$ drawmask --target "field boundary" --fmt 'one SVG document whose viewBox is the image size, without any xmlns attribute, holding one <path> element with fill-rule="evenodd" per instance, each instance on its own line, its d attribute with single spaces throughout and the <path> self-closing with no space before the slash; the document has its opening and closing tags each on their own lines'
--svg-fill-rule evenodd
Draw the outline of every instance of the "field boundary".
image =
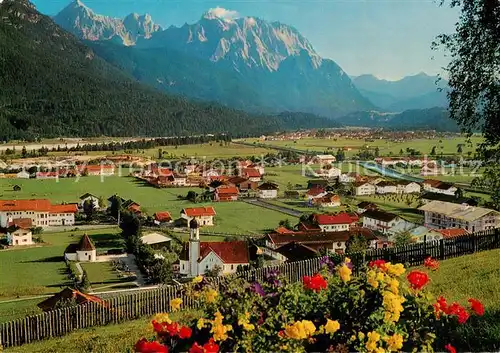
<svg viewBox="0 0 500 353">
<path fill-rule="evenodd" d="M 65 335 L 76 330 L 119 323 L 153 315 L 157 313 L 170 311 L 170 301 L 175 298 L 181 298 L 183 302 L 183 309 L 194 309 L 198 305 L 193 298 L 187 295 L 183 285 L 177 285 L 135 292 L 107 299 L 102 303 L 93 302 L 88 304 L 64 308 L 35 315 L 0 324 L 0 347 L 12 347 L 46 339 Z M 365 253 L 358 253 L 348 254 L 354 266 L 355 273 L 370 261 L 381 259 L 395 263 L 403 263 L 410 267 L 422 265 L 428 256 L 441 260 L 449 259 L 482 251 L 500 248 L 500 228 L 490 230 L 450 239 L 444 239 L 437 241 L 413 244 L 395 248 L 370 250 Z M 308 260 L 290 263 L 243 272 L 211 279 L 216 286 L 236 278 L 242 278 L 250 281 L 263 280 L 270 271 L 279 271 L 289 283 L 301 281 L 303 276 L 312 275 L 321 269 L 322 263 L 321 257 Z M 347 255 L 334 255 L 339 262 Z"/>
</svg>

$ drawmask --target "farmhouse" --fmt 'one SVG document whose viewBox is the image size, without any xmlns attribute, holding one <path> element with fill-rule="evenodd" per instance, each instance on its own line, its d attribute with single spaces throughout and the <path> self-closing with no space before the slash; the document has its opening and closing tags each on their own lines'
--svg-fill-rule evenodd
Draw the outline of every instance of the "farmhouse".
<svg viewBox="0 0 500 353">
<path fill-rule="evenodd" d="M 0 226 L 7 227 L 7 225 L 10 221 L 21 218 L 31 218 L 33 227 L 43 227 L 64 225 L 62 226 L 74 225 L 75 221 L 75 215 L 78 210 L 77 204 L 52 205 L 48 199 L 33 199 L 31 200 L 0 200 Z"/>
<path fill-rule="evenodd" d="M 214 196 L 214 201 L 224 202 L 231 201 L 237 201 L 238 199 L 238 195 L 239 191 L 237 187 L 233 186 L 231 186 L 221 185 L 215 189 Z"/>
<path fill-rule="evenodd" d="M 328 186 L 329 182 L 326 180 L 322 179 L 318 179 L 316 180 L 308 180 L 307 187 L 309 189 L 316 188 L 320 188 L 324 189 Z"/>
<path fill-rule="evenodd" d="M 414 182 L 406 181 L 399 181 L 397 184 L 396 188 L 396 192 L 401 194 L 405 194 L 420 193 L 421 191 L 421 187 L 418 183 Z"/>
<path fill-rule="evenodd" d="M 33 244 L 31 227 L 32 229 L 32 222 L 31 218 L 20 218 L 9 222 L 7 230 L 7 241 L 10 246 L 25 246 Z"/>
<path fill-rule="evenodd" d="M 356 196 L 371 195 L 375 194 L 376 193 L 376 189 L 375 185 L 368 182 L 357 182 L 353 184 L 354 192 Z"/>
<path fill-rule="evenodd" d="M 430 192 L 448 195 L 454 196 L 458 189 L 457 187 L 456 187 L 452 184 L 432 179 L 426 179 L 423 183 L 423 189 Z"/>
<path fill-rule="evenodd" d="M 339 177 L 339 181 L 342 183 L 353 183 L 357 181 L 360 181 L 360 176 L 358 173 L 352 172 L 348 172 L 350 173 L 345 173 L 340 175 Z"/>
<path fill-rule="evenodd" d="M 468 235 L 470 234 L 467 230 L 460 228 L 452 228 L 448 229 L 436 230 L 442 235 L 444 239 L 451 239 L 459 237 Z"/>
<path fill-rule="evenodd" d="M 363 227 L 384 233 L 384 234 L 388 233 L 391 228 L 395 226 L 401 222 L 406 222 L 398 216 L 394 214 L 379 210 L 368 210 L 363 213 Z"/>
<path fill-rule="evenodd" d="M 165 211 L 163 212 L 158 212 L 154 213 L 153 218 L 154 216 L 154 223 L 158 225 L 163 225 L 168 223 L 172 223 L 173 220 L 169 212 Z"/>
<path fill-rule="evenodd" d="M 240 192 L 257 189 L 258 183 L 256 182 L 251 181 L 245 178 L 239 176 L 235 176 L 228 179 L 228 183 L 235 186 L 239 189 Z"/>
<path fill-rule="evenodd" d="M 364 236 L 367 241 L 367 247 L 375 248 L 378 240 L 371 230 L 364 228 L 354 228 L 350 230 L 335 232 L 311 231 L 297 231 L 292 234 L 286 234 L 270 233 L 266 235 L 264 239 L 266 247 L 274 251 L 292 242 L 306 246 L 317 251 L 323 250 L 329 252 L 339 253 L 341 254 L 345 252 L 348 240 L 353 236 L 359 234 Z"/>
<path fill-rule="evenodd" d="M 95 296 L 82 293 L 75 289 L 65 288 L 60 292 L 38 304 L 37 306 L 44 311 L 51 311 L 57 309 L 60 303 L 69 301 L 74 300 L 77 305 L 81 305 L 93 302 L 98 303 L 104 303 L 101 299 Z"/>
<path fill-rule="evenodd" d="M 248 247 L 247 242 L 243 241 L 219 242 L 202 242 L 190 241 L 189 246 L 185 246 L 179 257 L 180 275 L 202 275 L 211 270 L 217 266 L 221 268 L 223 274 L 236 273 L 238 266 L 248 266 L 250 262 Z M 199 246 L 199 256 L 194 261 L 190 261 L 190 246 Z M 191 271 L 191 265 L 198 267 Z"/>
<path fill-rule="evenodd" d="M 321 230 L 325 232 L 333 232 L 346 231 L 356 224 L 357 220 L 350 215 L 346 213 L 341 213 L 337 215 L 319 214 L 313 214 L 313 222 L 317 224 Z"/>
<path fill-rule="evenodd" d="M 376 204 L 366 201 L 361 201 L 357 206 L 357 213 L 359 214 L 363 213 L 368 210 L 374 210 L 378 209 L 378 206 Z"/>
<path fill-rule="evenodd" d="M 329 192 L 323 196 L 315 198 L 312 200 L 312 204 L 322 207 L 337 207 L 341 206 L 341 200 L 339 196 L 330 192 Z"/>
<path fill-rule="evenodd" d="M 181 217 L 187 220 L 188 224 L 192 219 L 196 219 L 196 220 L 200 226 L 214 226 L 214 218 L 216 214 L 215 209 L 210 206 L 206 206 L 208 207 L 186 208 L 181 211 Z"/>
<path fill-rule="evenodd" d="M 24 170 L 19 172 L 15 175 L 17 179 L 28 179 L 30 178 L 30 174 Z"/>
<path fill-rule="evenodd" d="M 429 203 L 433 201 L 441 201 L 460 204 L 467 204 L 470 206 L 478 206 L 478 201 L 472 198 L 464 197 L 457 197 L 457 195 L 448 195 L 440 193 L 429 192 L 425 192 L 420 197 L 421 201 L 425 204 Z"/>
<path fill-rule="evenodd" d="M 65 251 L 64 256 L 67 261 L 88 262 L 96 262 L 96 248 L 92 241 L 87 234 L 84 234 L 80 240 L 78 244 L 71 244 L 67 247 Z"/>
<path fill-rule="evenodd" d="M 35 175 L 36 179 L 57 179 L 59 176 L 60 175 L 56 172 L 46 171 L 48 172 L 37 172 Z"/>
<path fill-rule="evenodd" d="M 260 173 L 258 169 L 252 168 L 244 168 L 241 175 L 242 177 L 247 179 L 253 182 L 260 182 L 262 178 Z"/>
<path fill-rule="evenodd" d="M 319 198 L 327 194 L 327 193 L 324 188 L 318 187 L 313 187 L 306 192 L 306 197 L 310 200 L 317 198 Z"/>
<path fill-rule="evenodd" d="M 500 213 L 494 210 L 485 208 L 439 201 L 432 201 L 418 209 L 424 212 L 425 226 L 436 229 L 458 228 L 462 228 L 472 233 L 485 230 L 498 228 L 500 219 Z"/>
<path fill-rule="evenodd" d="M 270 199 L 277 198 L 278 194 L 279 186 L 276 184 L 270 182 L 266 182 L 258 186 L 258 197 L 261 198 L 266 199 Z"/>
<path fill-rule="evenodd" d="M 323 168 L 319 170 L 315 171 L 308 171 L 307 174 L 313 177 L 330 178 L 336 178 L 340 176 L 341 174 L 341 170 L 337 168 L 331 167 L 329 168 Z"/>
<path fill-rule="evenodd" d="M 439 240 L 443 238 L 442 234 L 436 230 L 423 226 L 419 226 L 409 231 L 410 236 L 411 236 L 413 241 L 417 243 L 435 241 Z"/>
<path fill-rule="evenodd" d="M 332 156 L 334 155 L 326 154 L 328 155 L 316 155 L 313 160 L 317 163 L 322 164 L 320 165 L 330 164 L 334 163 L 336 161 L 336 157 Z"/>
<path fill-rule="evenodd" d="M 110 164 L 102 164 L 100 165 L 88 165 L 84 167 L 84 170 L 87 175 L 92 176 L 107 176 L 114 175 L 115 171 L 115 166 Z"/>
<path fill-rule="evenodd" d="M 382 181 L 375 185 L 377 195 L 378 194 L 385 194 L 396 193 L 397 191 L 397 186 L 395 182 L 387 181 Z"/>
<path fill-rule="evenodd" d="M 283 261 L 290 262 L 301 261 L 321 256 L 319 251 L 308 246 L 304 244 L 296 242 L 290 242 L 274 250 L 275 252 L 279 254 L 283 257 Z"/>
<path fill-rule="evenodd" d="M 85 193 L 84 195 L 80 196 L 80 207 L 83 209 L 85 202 L 89 201 L 92 202 L 93 205 L 95 209 L 98 209 L 100 205 L 99 204 L 99 198 L 89 193 Z"/>
</svg>

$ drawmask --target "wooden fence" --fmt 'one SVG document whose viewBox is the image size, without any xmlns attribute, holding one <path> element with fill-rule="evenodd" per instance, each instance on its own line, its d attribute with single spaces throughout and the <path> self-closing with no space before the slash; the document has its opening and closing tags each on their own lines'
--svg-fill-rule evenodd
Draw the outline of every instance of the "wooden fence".
<svg viewBox="0 0 500 353">
<path fill-rule="evenodd" d="M 182 297 L 184 309 L 192 309 L 196 307 L 196 303 L 188 296 L 184 294 L 183 286 L 179 285 L 135 292 L 107 299 L 103 303 L 95 303 L 65 308 L 26 317 L 9 322 L 0 324 L 0 347 L 10 347 L 54 337 L 62 336 L 75 330 L 123 322 L 153 315 L 160 312 L 169 312 L 171 299 Z M 431 242 L 414 244 L 395 248 L 371 250 L 364 254 L 357 253 L 349 255 L 356 271 L 369 261 L 381 259 L 395 263 L 403 263 L 409 266 L 420 266 L 428 256 L 441 260 L 452 258 L 481 251 L 500 248 L 500 230 L 489 230 L 471 235 Z M 290 282 L 300 281 L 304 275 L 314 275 L 321 267 L 321 259 L 317 258 L 308 260 L 248 271 L 221 277 L 213 279 L 216 285 L 236 277 L 241 277 L 250 281 L 263 280 L 268 271 L 277 270 Z"/>
</svg>

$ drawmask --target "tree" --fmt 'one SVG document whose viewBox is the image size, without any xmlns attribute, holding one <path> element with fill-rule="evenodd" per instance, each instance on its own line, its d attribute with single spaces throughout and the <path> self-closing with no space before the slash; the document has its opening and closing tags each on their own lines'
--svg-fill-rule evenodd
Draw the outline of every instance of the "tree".
<svg viewBox="0 0 500 353">
<path fill-rule="evenodd" d="M 87 293 L 91 286 L 91 283 L 89 279 L 88 280 L 88 275 L 86 270 L 83 270 L 83 272 L 81 280 L 77 287 L 78 290 L 84 293 Z"/>
<path fill-rule="evenodd" d="M 150 277 L 151 281 L 155 284 L 165 284 L 170 282 L 172 278 L 172 270 L 171 265 L 163 259 L 159 258 L 154 260 L 154 262 L 150 269 Z"/>
<path fill-rule="evenodd" d="M 380 150 L 379 147 L 376 147 L 374 152 L 374 156 L 376 157 L 379 157 Z"/>
<path fill-rule="evenodd" d="M 289 219 L 288 218 L 284 220 L 282 220 L 279 222 L 279 226 L 281 226 L 291 230 L 292 228 L 293 230 L 293 228 Z"/>
<path fill-rule="evenodd" d="M 122 230 L 122 234 L 125 239 L 127 239 L 133 236 L 140 237 L 141 233 L 141 223 L 138 217 L 133 213 L 127 211 L 123 211 L 123 216 L 121 220 L 120 227 Z"/>
<path fill-rule="evenodd" d="M 22 147 L 21 156 L 22 158 L 26 158 L 27 154 L 27 151 L 25 146 Z"/>
<path fill-rule="evenodd" d="M 431 156 L 435 156 L 436 154 L 436 146 L 433 146 L 430 153 Z"/>
<path fill-rule="evenodd" d="M 462 144 L 458 144 L 457 148 L 457 152 L 458 154 L 462 154 L 463 153 L 463 149 Z"/>
<path fill-rule="evenodd" d="M 399 154 L 401 156 L 405 155 L 404 154 L 404 153 L 403 149 L 400 149 Z"/>
<path fill-rule="evenodd" d="M 115 195 L 110 198 L 110 215 L 116 218 L 118 217 L 118 213 L 121 211 L 122 207 L 122 199 L 117 195 Z"/>
<path fill-rule="evenodd" d="M 221 266 L 217 265 L 216 265 L 212 267 L 213 268 L 205 272 L 205 276 L 208 277 L 217 277 L 221 274 L 222 270 Z"/>
<path fill-rule="evenodd" d="M 412 243 L 413 241 L 411 233 L 408 231 L 400 231 L 402 232 L 398 232 L 394 237 L 394 245 L 397 246 L 403 246 Z"/>
<path fill-rule="evenodd" d="M 13 191 L 17 191 L 15 192 L 20 191 L 21 191 L 21 187 L 18 185 L 14 185 L 13 190 Z"/>
<path fill-rule="evenodd" d="M 96 212 L 95 206 L 93 201 L 91 200 L 86 200 L 83 205 L 83 210 L 86 216 L 87 221 L 91 221 Z"/>
<path fill-rule="evenodd" d="M 500 158 L 500 125 L 497 120 L 500 115 L 500 76 L 499 72 L 500 62 L 499 48 L 500 44 L 500 2 L 496 0 L 442 0 L 441 4 L 448 4 L 452 7 L 460 9 L 460 17 L 455 26 L 455 32 L 451 34 L 443 34 L 437 37 L 434 48 L 443 48 L 448 52 L 451 59 L 447 67 L 449 91 L 448 96 L 450 117 L 457 122 L 464 132 L 470 135 L 477 130 L 482 131 L 485 140 L 478 150 L 479 156 L 487 163 L 483 178 L 492 191 L 492 203 L 496 208 L 500 208 L 500 166 L 498 162 Z"/>
<path fill-rule="evenodd" d="M 186 199 L 194 203 L 196 203 L 198 199 L 198 194 L 194 191 L 189 191 L 187 194 Z"/>
<path fill-rule="evenodd" d="M 365 237 L 364 235 L 358 233 L 356 234 L 351 235 L 346 243 L 346 252 L 350 253 L 357 252 L 362 252 L 362 253 L 366 252 L 366 251 L 368 247 L 368 242 Z"/>
</svg>

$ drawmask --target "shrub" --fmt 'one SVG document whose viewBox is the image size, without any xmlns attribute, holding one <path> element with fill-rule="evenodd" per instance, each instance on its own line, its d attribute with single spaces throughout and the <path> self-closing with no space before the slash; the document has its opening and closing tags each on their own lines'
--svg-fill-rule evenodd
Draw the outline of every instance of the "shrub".
<svg viewBox="0 0 500 353">
<path fill-rule="evenodd" d="M 222 282 L 217 289 L 206 279 L 198 276 L 185 290 L 185 295 L 200 302 L 203 314 L 196 321 L 186 322 L 182 325 L 171 321 L 166 314 L 152 322 L 158 341 L 140 340 L 135 347 L 136 352 L 145 352 L 149 349 L 160 352 L 240 352 L 280 352 L 350 352 L 431 351 L 454 350 L 448 342 L 437 347 L 437 337 L 450 337 L 449 333 L 465 322 L 472 313 L 482 316 L 484 309 L 479 301 L 471 300 L 471 312 L 457 303 L 448 304 L 444 298 L 435 299 L 423 289 L 429 280 L 428 275 L 421 271 L 412 271 L 404 278 L 405 269 L 403 265 L 387 263 L 381 260 L 373 262 L 356 276 L 352 276 L 352 264 L 348 259 L 337 265 L 327 258 L 320 272 L 297 283 L 288 284 L 275 272 L 269 271 L 264 281 L 250 283 L 242 279 L 231 279 Z M 174 311 L 182 308 L 182 299 L 178 298 L 171 301 L 171 307 Z"/>
</svg>

